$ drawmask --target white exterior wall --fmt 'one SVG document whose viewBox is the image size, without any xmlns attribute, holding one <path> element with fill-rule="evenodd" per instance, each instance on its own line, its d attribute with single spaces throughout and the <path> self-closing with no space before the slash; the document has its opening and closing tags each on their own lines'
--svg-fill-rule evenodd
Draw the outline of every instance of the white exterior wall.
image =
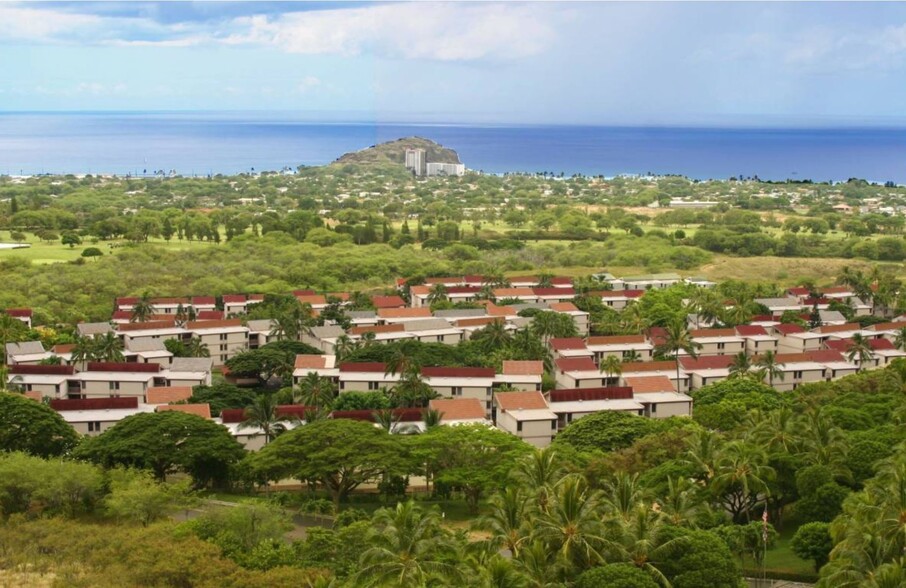
<svg viewBox="0 0 906 588">
<path fill-rule="evenodd" d="M 131 397 L 136 397 L 143 400 L 150 382 L 154 379 L 149 377 L 148 381 L 139 382 L 131 381 L 125 382 L 121 381 L 117 382 L 109 381 L 87 381 L 83 380 L 81 383 L 81 392 L 83 397 L 90 398 Z M 111 388 L 110 384 L 116 384 L 120 384 L 118 389 Z"/>
<path fill-rule="evenodd" d="M 528 443 L 536 447 L 543 448 L 549 446 L 556 431 L 556 420 L 528 421 L 523 421 L 520 432 L 519 421 L 508 412 L 503 412 L 497 414 L 497 426 L 503 430 L 516 436 Z"/>
</svg>

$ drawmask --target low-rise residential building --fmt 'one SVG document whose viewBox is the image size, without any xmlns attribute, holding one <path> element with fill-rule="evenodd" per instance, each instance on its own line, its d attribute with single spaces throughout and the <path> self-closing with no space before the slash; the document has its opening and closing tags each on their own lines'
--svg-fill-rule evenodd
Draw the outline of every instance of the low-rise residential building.
<svg viewBox="0 0 906 588">
<path fill-rule="evenodd" d="M 772 328 L 778 339 L 778 352 L 785 353 L 803 353 L 811 351 L 816 351 L 822 348 L 823 340 L 827 337 L 817 333 L 808 331 L 799 325 L 795 324 L 778 324 Z"/>
<path fill-rule="evenodd" d="M 680 362 L 682 369 L 690 378 L 690 390 L 696 390 L 707 385 L 716 383 L 724 380 L 729 377 L 729 370 L 734 358 L 728 355 L 714 355 L 712 356 L 700 356 L 696 358 L 686 357 L 681 357 Z"/>
<path fill-rule="evenodd" d="M 167 386 L 210 386 L 212 382 L 213 361 L 210 357 L 183 358 L 179 357 L 173 359 L 169 367 L 161 370 L 160 377 Z"/>
<path fill-rule="evenodd" d="M 503 360 L 501 373 L 495 375 L 494 386 L 507 386 L 518 391 L 541 391 L 544 369 L 544 361 L 518 360 Z"/>
<path fill-rule="evenodd" d="M 50 407 L 57 411 L 63 419 L 79 433 L 88 436 L 97 436 L 127 417 L 137 414 L 154 412 L 155 406 L 140 403 L 138 397 L 134 397 L 79 399 L 54 399 L 50 401 Z"/>
<path fill-rule="evenodd" d="M 249 350 L 249 328 L 241 323 L 241 319 L 228 319 L 220 321 L 191 321 L 187 323 L 186 328 L 192 335 L 199 338 L 201 342 L 208 350 L 210 356 L 214 361 L 214 365 L 223 365 L 229 359 L 240 353 Z"/>
<path fill-rule="evenodd" d="M 69 397 L 90 398 L 133 397 L 144 400 L 148 388 L 157 385 L 167 385 L 166 381 L 161 375 L 161 366 L 153 363 L 148 364 L 104 362 L 88 362 L 86 370 L 78 372 L 70 379 Z M 74 396 L 77 388 L 78 395 Z"/>
<path fill-rule="evenodd" d="M 319 377 L 328 378 L 337 384 L 339 380 L 339 369 L 336 363 L 336 355 L 297 355 L 295 359 L 293 375 L 293 379 L 294 385 L 298 386 L 302 380 L 311 373 L 316 373 Z"/>
<path fill-rule="evenodd" d="M 654 346 L 643 333 L 638 335 L 595 336 L 587 338 L 586 347 L 592 353 L 595 363 L 600 364 L 603 358 L 614 356 L 623 361 L 647 361 L 653 359 Z"/>
<path fill-rule="evenodd" d="M 697 350 L 697 355 L 708 356 L 719 356 L 728 355 L 732 356 L 745 351 L 746 341 L 732 328 L 724 329 L 704 329 L 694 330 L 690 332 L 690 336 L 693 342 L 701 346 Z"/>
<path fill-rule="evenodd" d="M 632 387 L 598 387 L 596 388 L 570 389 L 556 389 L 549 392 L 549 409 L 556 414 L 558 430 L 561 430 L 579 418 L 592 414 L 605 411 L 625 412 L 641 416 L 644 412 L 644 406 L 634 399 Z"/>
<path fill-rule="evenodd" d="M 6 358 L 6 362 L 8 366 L 19 365 L 37 365 L 54 354 L 46 351 L 40 341 L 23 341 L 21 342 L 13 342 L 5 344 Z"/>
<path fill-rule="evenodd" d="M 554 375 L 557 387 L 562 389 L 595 388 L 607 386 L 615 375 L 610 375 L 602 373 L 590 357 L 561 358 L 554 360 L 555 371 Z"/>
<path fill-rule="evenodd" d="M 425 382 L 438 394 L 447 398 L 472 398 L 481 401 L 490 415 L 491 409 L 492 391 L 496 375 L 494 368 L 458 367 L 425 367 L 420 370 Z"/>
<path fill-rule="evenodd" d="M 557 416 L 549 407 L 541 392 L 498 392 L 494 394 L 495 420 L 496 426 L 502 430 L 512 434 L 532 445 L 541 448 L 549 446 L 557 429 Z"/>
<path fill-rule="evenodd" d="M 17 387 L 27 393 L 33 392 L 40 394 L 42 398 L 67 398 L 70 394 L 70 381 L 76 375 L 75 366 L 69 365 L 20 365 L 9 366 L 7 373 L 7 385 Z"/>
<path fill-rule="evenodd" d="M 682 416 L 691 417 L 693 401 L 688 395 L 676 392 L 670 379 L 664 376 L 624 377 L 625 384 L 633 389 L 634 399 L 644 406 L 644 416 L 651 418 L 668 418 L 674 416 Z"/>
<path fill-rule="evenodd" d="M 554 358 L 579 358 L 583 357 L 590 358 L 594 357 L 593 352 L 588 349 L 584 339 L 577 337 L 570 337 L 568 338 L 553 338 L 548 341 L 548 346 Z"/>
<path fill-rule="evenodd" d="M 339 370 L 339 394 L 352 391 L 366 392 L 379 390 L 384 387 L 391 388 L 399 382 L 400 374 L 388 372 L 386 364 L 377 362 L 340 363 Z"/>
<path fill-rule="evenodd" d="M 186 386 L 153 386 L 147 389 L 145 399 L 145 403 L 149 405 L 163 405 L 180 402 L 186 402 L 192 397 L 193 393 L 192 387 Z"/>
<path fill-rule="evenodd" d="M 684 393 L 690 391 L 690 384 L 691 376 L 680 369 L 677 375 L 676 362 L 672 360 L 665 360 L 663 361 L 637 362 L 628 362 L 622 365 L 621 375 L 621 379 L 625 384 L 630 378 L 645 377 L 664 376 L 672 382 L 674 387 L 674 391 Z"/>
<path fill-rule="evenodd" d="M 603 304 L 608 307 L 618 311 L 622 310 L 631 303 L 642 297 L 645 291 L 641 289 L 631 289 L 629 290 L 621 290 L 594 292 L 590 294 L 601 298 Z"/>
<path fill-rule="evenodd" d="M 587 336 L 589 332 L 589 313 L 581 310 L 571 302 L 553 302 L 548 304 L 550 310 L 556 312 L 568 315 L 572 317 L 578 332 L 582 336 Z"/>
<path fill-rule="evenodd" d="M 28 308 L 12 308 L 2 311 L 7 315 L 20 321 L 25 324 L 28 328 L 32 328 L 33 309 Z"/>
<path fill-rule="evenodd" d="M 429 402 L 429 409 L 437 411 L 440 415 L 441 419 L 441 424 L 446 425 L 473 424 L 480 424 L 491 425 L 491 421 L 487 417 L 487 411 L 484 402 L 474 398 L 454 398 L 452 399 L 434 399 Z"/>
<path fill-rule="evenodd" d="M 740 325 L 735 328 L 736 334 L 744 340 L 745 349 L 744 350 L 747 355 L 758 355 L 769 351 L 778 352 L 779 339 L 776 336 L 768 334 L 767 329 L 762 325 L 749 325 Z"/>
</svg>

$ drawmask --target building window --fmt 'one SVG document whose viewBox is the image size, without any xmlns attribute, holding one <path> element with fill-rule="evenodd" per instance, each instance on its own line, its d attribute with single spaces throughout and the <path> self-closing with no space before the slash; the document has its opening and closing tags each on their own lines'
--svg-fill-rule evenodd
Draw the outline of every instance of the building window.
<svg viewBox="0 0 906 588">
<path fill-rule="evenodd" d="M 339 390 L 342 391 L 344 390 L 345 386 L 345 382 L 340 382 L 339 385 Z"/>
<path fill-rule="evenodd" d="M 379 382 L 368 382 L 368 390 L 371 391 L 375 391 L 379 390 L 380 387 Z"/>
<path fill-rule="evenodd" d="M 522 432 L 523 428 L 523 423 L 520 421 L 518 421 L 517 424 L 517 432 Z"/>
<path fill-rule="evenodd" d="M 101 423 L 99 422 L 88 422 L 88 431 L 91 432 L 100 432 L 101 430 Z"/>
<path fill-rule="evenodd" d="M 120 383 L 118 382 L 110 382 L 108 383 L 109 389 L 110 391 L 119 390 L 120 388 Z"/>
<path fill-rule="evenodd" d="M 220 347 L 220 351 L 227 351 L 228 346 L 225 344 L 221 344 Z"/>
<path fill-rule="evenodd" d="M 718 350 L 722 350 L 725 349 L 725 343 L 719 342 L 721 343 L 717 343 L 717 348 Z"/>
<path fill-rule="evenodd" d="M 552 420 L 551 423 L 551 430 L 556 431 L 558 427 L 557 422 L 556 420 Z"/>
<path fill-rule="evenodd" d="M 657 405 L 656 403 L 652 403 L 650 406 L 650 410 L 651 414 L 656 414 L 657 412 Z"/>
<path fill-rule="evenodd" d="M 462 394 L 462 387 L 452 387 L 451 392 L 452 396 L 461 396 Z"/>
<path fill-rule="evenodd" d="M 802 371 L 794 371 L 793 377 L 795 378 L 793 379 L 801 379 L 802 377 Z"/>
<path fill-rule="evenodd" d="M 222 341 L 226 341 L 228 338 L 228 334 L 223 333 L 225 334 L 219 334 L 219 340 Z"/>
</svg>

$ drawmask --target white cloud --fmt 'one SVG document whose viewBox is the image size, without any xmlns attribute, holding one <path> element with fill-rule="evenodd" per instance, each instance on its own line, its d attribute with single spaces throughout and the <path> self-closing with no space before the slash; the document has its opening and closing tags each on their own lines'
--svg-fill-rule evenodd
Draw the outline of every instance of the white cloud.
<svg viewBox="0 0 906 588">
<path fill-rule="evenodd" d="M 322 81 L 318 77 L 312 76 L 307 76 L 301 80 L 297 86 L 297 90 L 301 93 L 306 93 L 317 88 L 322 85 Z"/>
<path fill-rule="evenodd" d="M 74 30 L 99 27 L 102 23 L 103 19 L 91 15 L 73 14 L 51 10 L 24 8 L 0 5 L 0 38 L 6 38 L 18 40 L 50 40 L 61 35 L 65 35 Z"/>
<path fill-rule="evenodd" d="M 550 20 L 556 14 L 549 4 L 517 4 L 416 3 L 412 2 L 351 9 L 290 13 L 274 18 L 256 16 L 237 19 L 233 22 L 240 30 L 224 39 L 225 43 L 271 45 L 291 53 L 357 55 L 369 52 L 389 57 L 445 61 L 469 61 L 485 59 L 514 59 L 533 55 L 543 51 L 552 41 L 555 34 Z"/>
</svg>

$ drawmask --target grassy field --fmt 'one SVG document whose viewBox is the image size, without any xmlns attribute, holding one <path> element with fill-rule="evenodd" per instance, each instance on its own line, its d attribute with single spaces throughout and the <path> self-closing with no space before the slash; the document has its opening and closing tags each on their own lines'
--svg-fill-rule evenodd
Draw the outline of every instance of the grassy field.
<svg viewBox="0 0 906 588">
<path fill-rule="evenodd" d="M 88 247 L 98 247 L 105 255 L 114 254 L 122 250 L 124 246 L 129 244 L 125 241 L 105 241 L 96 243 L 85 242 L 81 245 L 71 247 L 62 244 L 58 241 L 50 242 L 41 241 L 31 233 L 27 233 L 25 243 L 30 244 L 30 248 L 0 250 L 0 261 L 7 259 L 25 259 L 37 264 L 49 264 L 76 260 L 80 257 L 83 250 Z M 174 251 L 203 248 L 214 246 L 214 243 L 198 241 L 180 241 L 175 239 L 168 243 L 162 239 L 151 239 L 150 242 Z M 9 231 L 0 231 L 0 242 L 7 243 L 13 243 Z"/>
</svg>

